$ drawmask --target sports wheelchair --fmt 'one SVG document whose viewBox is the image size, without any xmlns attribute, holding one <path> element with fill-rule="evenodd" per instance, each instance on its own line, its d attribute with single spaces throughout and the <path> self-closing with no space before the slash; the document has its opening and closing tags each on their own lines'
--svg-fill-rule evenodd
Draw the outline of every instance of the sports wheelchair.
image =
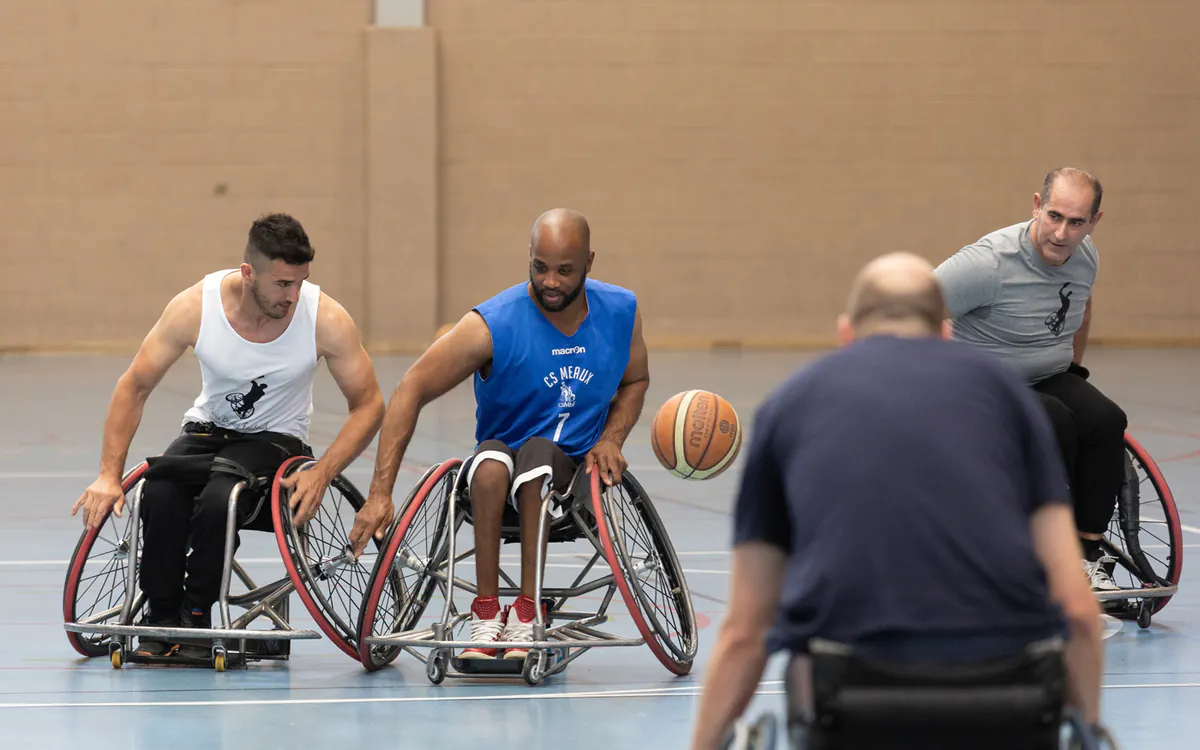
<svg viewBox="0 0 1200 750">
<path fill-rule="evenodd" d="M 342 651 L 357 660 L 357 612 L 368 577 L 368 568 L 349 554 L 348 528 L 364 501 L 359 491 L 342 475 L 331 482 L 316 516 L 299 529 L 293 524 L 288 491 L 279 480 L 316 465 L 312 457 L 296 456 L 285 461 L 273 476 L 255 476 L 234 462 L 217 457 L 212 463 L 188 461 L 188 457 L 155 457 L 129 471 L 122 480 L 127 509 L 122 519 L 110 512 L 96 528 L 85 530 L 77 544 L 67 570 L 63 599 L 64 626 L 71 646 L 85 658 L 108 654 L 114 669 L 126 663 L 149 663 L 213 667 L 217 671 L 244 666 L 253 661 L 289 659 L 292 640 L 320 639 L 318 631 L 293 629 L 288 622 L 290 594 L 296 592 L 322 632 Z M 144 483 L 149 478 L 168 480 L 223 471 L 239 478 L 229 497 L 222 583 L 216 608 L 220 626 L 209 629 L 144 626 L 134 623 L 147 604 L 139 585 L 140 550 L 142 545 L 141 506 Z M 263 512 L 271 512 L 275 537 L 288 576 L 259 586 L 235 559 L 238 501 L 245 492 L 258 498 L 246 522 Z M 132 645 L 133 638 L 143 636 L 211 643 L 211 660 L 196 661 L 180 656 L 141 656 Z M 231 584 L 235 575 L 246 591 L 236 594 Z M 273 627 L 250 628 L 258 619 Z M 235 620 L 230 607 L 245 609 Z"/>
<path fill-rule="evenodd" d="M 792 660 L 787 669 L 787 745 L 794 750 L 897 750 L 1004 749 L 1041 750 L 1117 748 L 1115 741 L 1103 727 L 1087 727 L 1075 710 L 1065 708 L 1066 675 L 1061 639 L 1054 638 L 1032 644 L 1011 656 L 970 663 L 919 663 L 891 660 L 858 650 L 848 645 L 820 639 L 810 640 L 808 657 Z M 740 721 L 725 737 L 722 750 L 765 750 L 776 747 L 776 719 L 768 712 L 753 722 Z"/>
<path fill-rule="evenodd" d="M 545 615 L 539 606 L 532 643 L 495 642 L 497 649 L 516 646 L 530 649 L 525 660 L 465 660 L 452 657 L 452 650 L 474 645 L 468 640 L 455 640 L 454 632 L 469 625 L 470 614 L 459 611 L 453 598 L 456 589 L 474 594 L 477 587 L 457 577 L 457 569 L 474 551 L 458 552 L 455 539 L 462 524 L 471 522 L 467 482 L 471 460 L 453 458 L 429 468 L 402 505 L 378 555 L 360 612 L 357 648 L 362 665 L 370 672 L 388 665 L 404 649 L 425 663 L 427 677 L 435 686 L 447 678 L 482 674 L 520 676 L 531 686 L 537 685 L 591 648 L 646 645 L 668 671 L 681 676 L 690 672 L 698 647 L 697 628 L 690 590 L 666 530 L 648 495 L 630 472 L 624 472 L 621 484 L 608 487 L 600 482 L 599 473 L 578 469 L 565 493 L 553 487 L 544 500 L 540 522 L 535 600 L 545 603 Z M 545 543 L 568 543 L 583 539 L 591 544 L 590 557 L 569 586 L 544 586 Z M 595 628 L 610 619 L 607 610 L 618 590 L 641 637 L 620 637 Z M 508 504 L 502 522 L 501 545 L 520 542 L 519 516 Z M 427 628 L 418 625 L 436 589 L 444 599 L 441 616 Z M 593 613 L 566 609 L 568 600 L 586 595 L 601 599 Z M 521 589 L 502 569 L 500 596 L 515 596 Z M 587 580 L 594 566 L 602 560 L 608 570 Z M 549 520 L 552 505 L 563 512 Z M 416 649 L 430 649 L 426 658 Z"/>
<path fill-rule="evenodd" d="M 1111 572 L 1119 590 L 1096 592 L 1105 613 L 1119 619 L 1136 621 L 1140 628 L 1149 628 L 1153 615 L 1161 611 L 1177 591 L 1182 569 L 1183 547 L 1179 514 L 1172 494 L 1160 470 L 1139 442 L 1126 432 L 1125 439 L 1125 478 L 1119 491 L 1116 506 L 1102 545 L 1106 553 L 1117 561 Z"/>
</svg>

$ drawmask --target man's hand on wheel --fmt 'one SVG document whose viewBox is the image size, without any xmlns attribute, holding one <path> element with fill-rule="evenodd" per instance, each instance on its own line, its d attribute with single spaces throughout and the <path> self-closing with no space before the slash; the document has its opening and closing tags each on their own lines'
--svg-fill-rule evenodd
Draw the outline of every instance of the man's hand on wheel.
<svg viewBox="0 0 1200 750">
<path fill-rule="evenodd" d="M 100 525 L 106 517 L 110 509 L 120 518 L 126 500 L 120 481 L 115 481 L 110 478 L 102 476 L 96 479 L 84 492 L 72 508 L 71 515 L 76 515 L 81 508 L 85 511 L 82 519 L 86 529 L 91 529 Z"/>
<path fill-rule="evenodd" d="M 588 453 L 585 458 L 585 471 L 590 471 L 595 467 L 600 473 L 601 480 L 610 486 L 621 483 L 623 472 L 627 466 L 627 462 L 622 454 L 620 446 L 613 440 L 601 438 Z"/>
<path fill-rule="evenodd" d="M 353 526 L 349 533 L 349 539 L 352 554 L 356 560 L 363 552 L 369 540 L 373 537 L 378 541 L 382 541 L 386 529 L 393 519 L 394 509 L 391 496 L 372 494 L 368 498 L 363 507 L 357 512 Z"/>
<path fill-rule="evenodd" d="M 298 471 L 278 481 L 281 487 L 291 490 L 289 505 L 293 515 L 293 524 L 298 527 L 302 526 L 316 515 L 330 480 L 326 478 L 319 463 L 310 469 Z"/>
</svg>

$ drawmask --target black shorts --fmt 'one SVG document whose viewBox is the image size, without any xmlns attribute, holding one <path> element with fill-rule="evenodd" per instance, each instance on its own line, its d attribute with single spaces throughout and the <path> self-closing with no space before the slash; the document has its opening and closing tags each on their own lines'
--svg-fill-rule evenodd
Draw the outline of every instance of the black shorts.
<svg viewBox="0 0 1200 750">
<path fill-rule="evenodd" d="M 580 464 L 565 454 L 557 444 L 544 438 L 534 437 L 526 441 L 519 449 L 514 451 L 511 447 L 498 440 L 485 440 L 478 446 L 468 471 L 467 483 L 468 489 L 476 467 L 483 461 L 496 460 L 507 467 L 510 482 L 509 501 L 515 509 L 519 509 L 516 499 L 518 488 L 531 481 L 542 481 L 541 496 L 543 500 L 552 488 L 563 494 L 568 491 Z M 558 508 L 551 508 L 552 515 L 562 515 Z"/>
</svg>

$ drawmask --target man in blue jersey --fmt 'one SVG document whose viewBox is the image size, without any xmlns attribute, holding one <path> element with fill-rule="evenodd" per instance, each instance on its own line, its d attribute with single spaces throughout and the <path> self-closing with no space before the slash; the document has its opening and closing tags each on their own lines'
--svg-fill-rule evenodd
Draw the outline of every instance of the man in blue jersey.
<svg viewBox="0 0 1200 750">
<path fill-rule="evenodd" d="M 392 519 L 391 495 L 402 457 L 412 437 L 421 408 L 473 375 L 477 405 L 476 447 L 467 480 L 474 526 L 478 594 L 471 606 L 471 640 L 481 645 L 463 650 L 461 658 L 490 659 L 498 655 L 487 643 L 532 641 L 536 544 L 542 501 L 551 488 L 565 491 L 582 462 L 585 469 L 599 471 L 604 483 L 618 483 L 626 466 L 621 447 L 641 412 L 649 380 L 648 359 L 636 297 L 626 289 L 587 278 L 593 262 L 589 227 L 583 215 L 569 209 L 553 209 L 538 217 L 531 232 L 529 280 L 513 286 L 474 308 L 420 357 L 401 379 L 387 408 L 368 500 L 349 536 L 357 555 L 372 533 Z M 502 608 L 498 599 L 500 532 L 506 502 L 519 512 L 522 544 L 521 594 L 510 607 Z M 510 647 L 503 658 L 523 659 L 528 650 Z"/>
</svg>

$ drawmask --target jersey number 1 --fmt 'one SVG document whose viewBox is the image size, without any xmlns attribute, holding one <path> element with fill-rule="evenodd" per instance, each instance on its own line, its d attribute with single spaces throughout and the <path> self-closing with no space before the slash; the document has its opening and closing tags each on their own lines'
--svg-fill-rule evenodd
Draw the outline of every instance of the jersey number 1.
<svg viewBox="0 0 1200 750">
<path fill-rule="evenodd" d="M 571 413 L 560 413 L 557 417 L 559 421 L 552 440 L 553 442 L 557 443 L 561 436 L 564 425 Z"/>
</svg>

